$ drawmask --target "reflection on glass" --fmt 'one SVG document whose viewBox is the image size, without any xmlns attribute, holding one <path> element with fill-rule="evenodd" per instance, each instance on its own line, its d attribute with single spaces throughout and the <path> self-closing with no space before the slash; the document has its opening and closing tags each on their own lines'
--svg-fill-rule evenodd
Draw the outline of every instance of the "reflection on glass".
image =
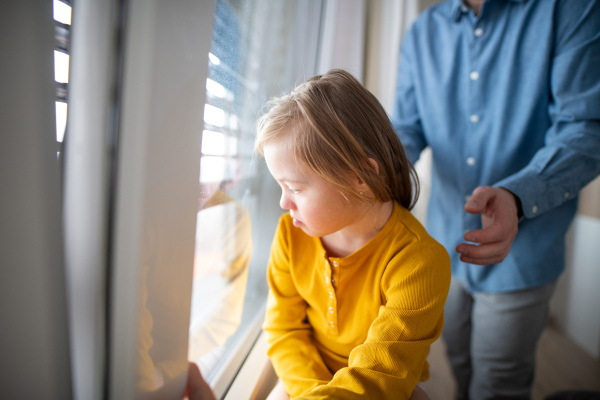
<svg viewBox="0 0 600 400">
<path fill-rule="evenodd" d="M 225 134 L 208 130 L 204 130 L 202 140 L 201 150 L 203 154 L 212 155 L 222 156 L 226 154 L 227 138 Z"/>
<path fill-rule="evenodd" d="M 212 64 L 217 65 L 221 64 L 219 58 L 214 55 L 215 54 L 209 53 L 209 60 Z"/>
<path fill-rule="evenodd" d="M 202 185 L 202 196 L 200 200 L 200 210 L 197 215 L 197 225 L 195 245 L 193 294 L 192 301 L 188 358 L 198 364 L 204 377 L 208 376 L 224 352 L 224 346 L 227 340 L 237 329 L 241 321 L 244 298 L 252 249 L 250 214 L 246 209 L 220 189 L 218 183 Z"/>
<path fill-rule="evenodd" d="M 211 79 L 207 79 L 206 87 L 208 94 L 220 98 L 231 100 L 233 99 L 233 94 L 229 91 L 223 86 L 216 82 Z"/>
<path fill-rule="evenodd" d="M 240 92 L 241 82 L 237 73 L 239 54 L 239 39 L 238 22 L 234 4 L 223 0 L 217 0 L 213 41 L 209 55 L 210 75 L 206 82 L 207 100 L 204 110 L 205 129 L 202 133 L 200 176 L 200 195 L 196 224 L 193 289 L 189 333 L 188 359 L 198 365 L 204 377 L 208 377 L 222 358 L 226 350 L 226 343 L 236 332 L 242 321 L 247 282 L 252 252 L 252 236 L 249 210 L 242 200 L 240 194 L 246 193 L 248 185 L 248 170 L 242 166 L 250 160 L 251 146 L 239 140 L 242 134 L 239 129 L 238 118 L 241 100 Z"/>
<path fill-rule="evenodd" d="M 206 103 L 204 111 L 204 121 L 209 124 L 213 125 L 217 127 L 225 127 L 225 112 L 221 109 Z"/>
</svg>

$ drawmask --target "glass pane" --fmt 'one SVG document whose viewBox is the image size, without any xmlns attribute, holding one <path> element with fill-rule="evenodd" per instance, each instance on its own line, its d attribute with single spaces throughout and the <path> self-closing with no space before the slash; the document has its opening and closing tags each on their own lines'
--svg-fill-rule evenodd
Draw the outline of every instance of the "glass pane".
<svg viewBox="0 0 600 400">
<path fill-rule="evenodd" d="M 306 40 L 307 29 L 318 30 L 319 22 L 314 10 L 321 11 L 318 2 L 255 0 L 217 0 L 212 43 L 208 59 L 210 73 L 206 83 L 207 99 L 204 111 L 205 128 L 202 134 L 200 176 L 200 194 L 196 229 L 193 294 L 190 324 L 189 359 L 198 364 L 204 377 L 211 381 L 235 346 L 247 333 L 252 322 L 261 310 L 267 294 L 265 272 L 272 236 L 281 211 L 278 206 L 279 189 L 269 176 L 264 164 L 253 155 L 256 116 L 267 99 L 291 88 L 293 84 L 313 74 L 314 70 L 300 53 L 308 51 L 316 54 L 316 41 Z"/>
<path fill-rule="evenodd" d="M 60 51 L 54 51 L 55 69 L 55 81 L 61 83 L 68 83 L 69 67 L 69 55 Z"/>
<path fill-rule="evenodd" d="M 240 57 L 240 40 L 238 15 L 233 5 L 226 1 L 217 1 L 213 39 L 209 56 L 210 76 L 206 83 L 207 101 L 204 110 L 205 129 L 202 134 L 200 177 L 200 195 L 196 226 L 193 295 L 192 301 L 188 358 L 198 364 L 204 376 L 209 377 L 225 353 L 227 341 L 240 326 L 252 252 L 252 235 L 250 211 L 251 199 L 241 196 L 247 188 L 249 170 L 242 172 L 243 158 L 234 156 L 244 154 L 250 156 L 251 148 L 238 148 L 244 145 L 239 139 L 244 135 L 251 135 L 251 132 L 242 132 L 237 123 L 237 117 L 241 103 L 241 93 L 244 89 L 238 70 L 238 61 Z M 227 52 L 223 48 L 223 34 L 227 34 Z"/>
<path fill-rule="evenodd" d="M 71 23 L 72 8 L 68 5 L 59 0 L 53 0 L 53 16 L 54 20 L 67 25 L 70 25 Z"/>
<path fill-rule="evenodd" d="M 63 102 L 59 102 L 55 102 L 56 122 L 56 138 L 57 142 L 63 142 L 65 132 L 67 116 L 67 107 L 68 109 L 67 103 Z"/>
</svg>

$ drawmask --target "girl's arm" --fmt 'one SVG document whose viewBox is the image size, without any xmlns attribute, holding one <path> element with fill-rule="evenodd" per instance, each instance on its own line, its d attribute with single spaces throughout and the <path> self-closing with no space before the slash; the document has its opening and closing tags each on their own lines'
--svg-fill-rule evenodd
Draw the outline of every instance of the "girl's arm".
<svg viewBox="0 0 600 400">
<path fill-rule="evenodd" d="M 443 326 L 443 309 L 450 283 L 450 261 L 447 253 L 441 245 L 432 241 L 411 244 L 390 261 L 382 278 L 382 291 L 386 302 L 380 309 L 378 317 L 371 324 L 366 341 L 351 351 L 347 368 L 340 369 L 327 385 L 319 386 L 296 398 L 304 400 L 329 399 L 408 399 L 420 379 L 428 379 L 428 367 L 426 360 L 430 345 L 440 336 Z"/>
<path fill-rule="evenodd" d="M 329 382 L 333 376 L 325 364 L 312 339 L 312 329 L 307 320 L 306 312 L 307 304 L 297 291 L 290 269 L 288 256 L 289 252 L 288 243 L 289 237 L 286 233 L 285 225 L 280 222 L 276 232 L 272 247 L 267 276 L 270 290 L 268 297 L 266 315 L 263 328 L 267 333 L 268 349 L 267 353 L 271 360 L 277 375 L 281 380 L 288 394 L 293 397 Z"/>
</svg>

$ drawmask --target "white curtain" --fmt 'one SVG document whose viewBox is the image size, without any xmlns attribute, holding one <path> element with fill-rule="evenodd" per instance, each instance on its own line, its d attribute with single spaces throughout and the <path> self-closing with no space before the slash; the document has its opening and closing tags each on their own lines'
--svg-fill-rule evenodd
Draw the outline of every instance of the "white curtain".
<svg viewBox="0 0 600 400">
<path fill-rule="evenodd" d="M 387 112 L 391 115 L 394 99 L 397 76 L 400 48 L 404 34 L 421 11 L 441 0 L 370 0 L 368 6 L 367 31 L 367 41 L 365 63 L 365 85 L 380 101 Z M 415 165 L 419 178 L 421 188 L 418 202 L 413 210 L 413 214 L 423 223 L 425 223 L 427 205 L 430 191 L 431 157 L 431 152 L 427 148 L 421 155 L 420 159 Z"/>
</svg>

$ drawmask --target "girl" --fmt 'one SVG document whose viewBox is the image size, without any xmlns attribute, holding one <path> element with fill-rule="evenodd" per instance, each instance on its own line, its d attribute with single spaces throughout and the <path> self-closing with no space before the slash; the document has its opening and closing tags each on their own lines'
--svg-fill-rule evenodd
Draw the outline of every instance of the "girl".
<svg viewBox="0 0 600 400">
<path fill-rule="evenodd" d="M 280 219 L 272 247 L 267 276 L 270 289 L 264 326 L 268 339 L 268 352 L 280 382 L 269 398 L 320 399 L 408 399 L 419 381 L 428 379 L 427 355 L 430 346 L 440 335 L 443 325 L 443 309 L 450 282 L 450 260 L 443 247 L 431 238 L 409 211 L 416 201 L 412 194 L 416 176 L 385 112 L 374 96 L 346 71 L 334 70 L 324 75 L 311 78 L 288 95 L 269 101 L 268 111 L 259 119 L 256 148 L 265 158 L 269 171 L 282 188 L 281 207 L 290 211 Z"/>
</svg>

